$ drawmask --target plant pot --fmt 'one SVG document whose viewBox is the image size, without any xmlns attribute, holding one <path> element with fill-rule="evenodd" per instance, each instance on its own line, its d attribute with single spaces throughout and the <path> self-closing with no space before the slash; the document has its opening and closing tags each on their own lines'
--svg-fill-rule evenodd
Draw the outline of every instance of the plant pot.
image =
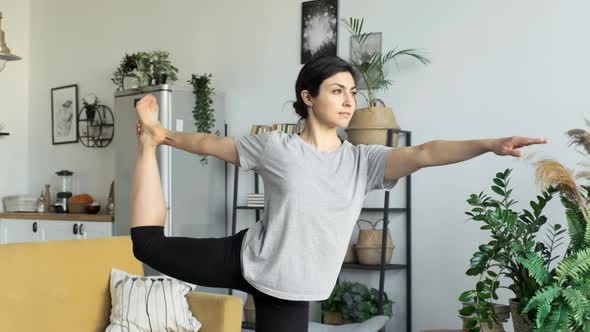
<svg viewBox="0 0 590 332">
<path fill-rule="evenodd" d="M 510 310 L 509 306 L 501 304 L 494 304 L 496 314 L 500 323 L 498 324 L 493 322 L 491 329 L 487 324 L 482 328 L 482 332 L 506 332 L 502 324 L 509 320 L 510 316 Z M 467 326 L 469 319 L 473 316 L 466 316 L 458 315 L 463 321 L 463 330 L 466 331 L 468 330 Z M 473 302 L 462 303 L 463 308 L 473 304 Z"/>
<path fill-rule="evenodd" d="M 322 313 L 323 317 L 323 324 L 336 325 L 341 325 L 345 324 L 345 322 L 342 317 L 342 314 L 339 312 L 324 312 Z"/>
<path fill-rule="evenodd" d="M 514 332 L 528 332 L 532 331 L 533 324 L 530 321 L 527 314 L 519 313 L 518 308 L 519 304 L 519 300 L 514 298 L 509 301 L 510 305 L 510 309 L 512 316 L 513 324 L 514 328 Z"/>
<path fill-rule="evenodd" d="M 347 140 L 354 145 L 361 144 L 374 144 L 387 145 L 387 129 L 393 128 L 400 129 L 393 112 L 391 108 L 374 106 L 376 107 L 358 109 L 353 114 L 346 131 L 348 138 Z M 399 143 L 399 133 L 394 133 L 392 139 L 392 146 L 397 147 Z"/>
<path fill-rule="evenodd" d="M 94 121 L 95 116 L 96 112 L 96 108 L 94 107 L 88 107 L 88 105 L 85 109 L 86 116 L 88 121 L 90 124 L 91 126 Z"/>
<path fill-rule="evenodd" d="M 155 84 L 158 85 L 162 84 L 166 84 L 167 78 L 167 73 L 157 73 L 155 76 Z"/>
<path fill-rule="evenodd" d="M 255 313 L 255 307 L 252 295 L 248 294 L 244 307 L 244 313 L 245 321 L 248 323 L 254 324 L 256 320 Z"/>
<path fill-rule="evenodd" d="M 138 77 L 134 76 L 124 76 L 123 81 L 123 90 L 134 89 L 138 88 L 140 84 L 140 81 Z"/>
</svg>

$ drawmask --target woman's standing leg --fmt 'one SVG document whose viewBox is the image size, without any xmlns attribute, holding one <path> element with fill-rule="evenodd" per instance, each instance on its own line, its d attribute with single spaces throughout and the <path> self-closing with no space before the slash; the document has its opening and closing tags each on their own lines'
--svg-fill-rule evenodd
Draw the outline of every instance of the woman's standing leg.
<svg viewBox="0 0 590 332">
<path fill-rule="evenodd" d="M 254 299 L 256 314 L 256 332 L 307 332 L 309 319 L 309 301 L 293 301 L 276 298 L 258 291 L 252 293 Z"/>
</svg>

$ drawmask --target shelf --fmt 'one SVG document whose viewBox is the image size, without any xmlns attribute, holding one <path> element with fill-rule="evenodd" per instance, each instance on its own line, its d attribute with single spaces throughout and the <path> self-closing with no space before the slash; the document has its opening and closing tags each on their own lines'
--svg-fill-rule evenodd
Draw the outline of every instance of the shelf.
<svg viewBox="0 0 590 332">
<path fill-rule="evenodd" d="M 342 269 L 348 269 L 369 270 L 374 270 L 379 271 L 380 269 L 380 265 L 375 265 L 355 264 L 346 263 L 342 264 Z M 397 270 L 406 269 L 408 265 L 402 264 L 385 264 L 384 266 L 384 270 Z"/>
<path fill-rule="evenodd" d="M 0 132 L 0 136 L 7 136 L 10 134 L 7 132 Z"/>
<path fill-rule="evenodd" d="M 242 206 L 237 206 L 236 209 L 240 209 L 253 210 L 264 209 L 264 207 L 258 207 Z"/>
<path fill-rule="evenodd" d="M 361 211 L 372 212 L 383 212 L 386 210 L 383 208 L 362 208 Z M 387 210 L 390 212 L 395 212 L 402 213 L 408 211 L 408 209 L 406 208 L 388 208 Z"/>
</svg>

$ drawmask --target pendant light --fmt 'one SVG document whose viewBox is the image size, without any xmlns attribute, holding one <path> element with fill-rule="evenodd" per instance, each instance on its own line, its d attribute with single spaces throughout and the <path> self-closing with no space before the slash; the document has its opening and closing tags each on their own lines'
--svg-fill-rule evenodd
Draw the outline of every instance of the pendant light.
<svg viewBox="0 0 590 332">
<path fill-rule="evenodd" d="M 10 49 L 8 47 L 5 42 L 5 34 L 1 27 L 2 12 L 0 12 L 0 71 L 2 71 L 3 70 L 5 66 L 7 61 L 11 61 L 20 60 L 21 58 L 11 53 Z"/>
</svg>

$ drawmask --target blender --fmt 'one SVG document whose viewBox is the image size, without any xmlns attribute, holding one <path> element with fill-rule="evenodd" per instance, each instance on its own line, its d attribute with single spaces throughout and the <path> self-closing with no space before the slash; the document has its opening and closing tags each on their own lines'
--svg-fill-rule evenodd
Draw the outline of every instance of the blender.
<svg viewBox="0 0 590 332">
<path fill-rule="evenodd" d="M 62 170 L 55 173 L 60 177 L 61 186 L 58 187 L 60 191 L 56 194 L 56 202 L 55 209 L 56 207 L 56 212 L 61 213 L 65 213 L 69 212 L 68 204 L 68 200 L 72 195 L 72 178 L 73 172 L 68 170 Z"/>
</svg>

